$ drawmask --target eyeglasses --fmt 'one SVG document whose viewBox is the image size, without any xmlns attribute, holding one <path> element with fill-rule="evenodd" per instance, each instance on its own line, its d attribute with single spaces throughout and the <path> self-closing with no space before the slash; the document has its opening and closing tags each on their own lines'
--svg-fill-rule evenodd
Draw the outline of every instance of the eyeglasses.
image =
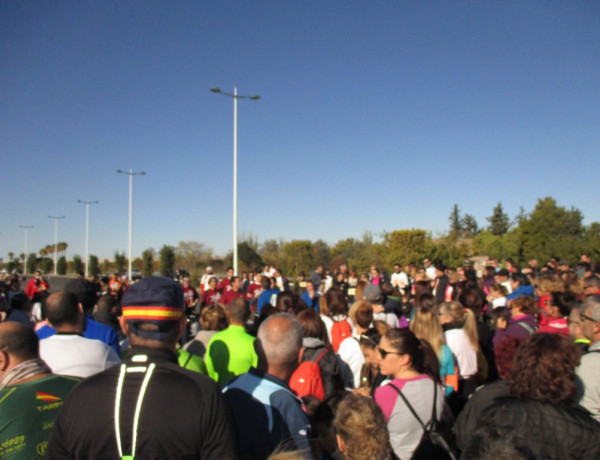
<svg viewBox="0 0 600 460">
<path fill-rule="evenodd" d="M 379 348 L 379 353 L 382 359 L 385 359 L 387 355 L 392 354 L 398 355 L 402 355 L 404 353 L 389 351 Z"/>
<path fill-rule="evenodd" d="M 596 323 L 600 323 L 600 321 L 598 320 L 596 320 L 582 313 L 580 313 L 580 316 L 582 320 L 587 320 Z"/>
<path fill-rule="evenodd" d="M 575 321 L 568 319 L 567 320 L 567 325 L 576 324 L 582 324 L 582 322 L 580 321 Z"/>
</svg>

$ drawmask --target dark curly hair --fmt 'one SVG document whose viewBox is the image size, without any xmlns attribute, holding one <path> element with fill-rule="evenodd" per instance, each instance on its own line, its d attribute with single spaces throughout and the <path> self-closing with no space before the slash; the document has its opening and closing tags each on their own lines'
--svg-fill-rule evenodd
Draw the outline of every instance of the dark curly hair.
<svg viewBox="0 0 600 460">
<path fill-rule="evenodd" d="M 508 383 L 511 393 L 523 400 L 531 400 L 554 404 L 559 403 L 570 403 L 576 394 L 575 369 L 579 362 L 579 354 L 577 348 L 569 337 L 557 334 L 545 333 L 537 333 L 532 335 L 521 344 L 514 355 L 512 368 L 508 376 Z"/>
<path fill-rule="evenodd" d="M 511 370 L 515 353 L 519 346 L 523 341 L 523 339 L 508 336 L 504 336 L 497 344 L 494 349 L 495 362 L 500 378 L 505 379 Z M 499 308 L 495 309 L 499 311 Z"/>
</svg>

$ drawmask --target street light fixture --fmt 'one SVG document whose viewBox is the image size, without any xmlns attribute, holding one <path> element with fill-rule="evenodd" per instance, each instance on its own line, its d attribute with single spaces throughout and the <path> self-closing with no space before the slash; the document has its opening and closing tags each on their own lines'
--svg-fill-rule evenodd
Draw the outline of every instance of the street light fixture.
<svg viewBox="0 0 600 460">
<path fill-rule="evenodd" d="M 89 255 L 88 253 L 89 245 L 89 210 L 90 204 L 98 204 L 99 201 L 78 200 L 78 202 L 86 205 L 86 224 L 85 247 L 85 276 L 87 279 L 88 275 Z"/>
<path fill-rule="evenodd" d="M 220 89 L 215 87 L 210 89 L 211 92 L 218 94 L 222 94 L 227 96 L 233 98 L 234 104 L 233 137 L 233 263 L 234 275 L 238 276 L 238 248 L 237 225 L 237 99 L 245 99 L 256 100 L 261 99 L 259 95 L 248 96 L 238 95 L 236 86 L 234 90 L 233 94 L 221 91 Z"/>
<path fill-rule="evenodd" d="M 57 275 L 57 252 L 58 232 L 58 220 L 63 218 L 64 220 L 65 216 L 53 216 L 49 215 L 48 217 L 55 220 L 55 240 L 54 261 L 54 275 Z"/>
<path fill-rule="evenodd" d="M 128 250 L 129 254 L 128 273 L 128 278 L 131 283 L 132 277 L 132 215 L 132 181 L 134 175 L 146 175 L 145 171 L 138 172 L 134 172 L 130 169 L 129 171 L 124 171 L 119 169 L 115 171 L 118 173 L 125 174 L 129 176 L 129 235 Z"/>
<path fill-rule="evenodd" d="M 27 274 L 26 269 L 27 247 L 28 237 L 28 230 L 34 228 L 33 224 L 28 226 L 20 225 L 20 228 L 23 228 L 25 231 L 24 248 L 23 269 L 23 275 Z"/>
</svg>

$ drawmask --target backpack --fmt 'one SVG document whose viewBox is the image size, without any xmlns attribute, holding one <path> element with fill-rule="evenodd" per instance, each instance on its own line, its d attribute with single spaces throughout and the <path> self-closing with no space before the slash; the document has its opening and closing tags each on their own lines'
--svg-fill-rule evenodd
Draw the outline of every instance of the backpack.
<svg viewBox="0 0 600 460">
<path fill-rule="evenodd" d="M 443 459 L 457 460 L 456 454 L 444 437 L 439 423 L 437 419 L 436 400 L 437 402 L 437 384 L 434 382 L 434 392 L 432 416 L 428 423 L 424 424 L 414 409 L 403 394 L 401 390 L 391 383 L 388 384 L 400 395 L 407 407 L 423 428 L 423 436 L 414 451 L 411 458 L 416 460 Z"/>
<path fill-rule="evenodd" d="M 298 397 L 309 396 L 313 396 L 317 398 L 322 402 L 324 398 L 324 386 L 320 368 L 318 363 L 328 350 L 324 349 L 315 361 L 303 361 L 296 369 L 290 378 L 289 385 L 292 390 Z"/>
<path fill-rule="evenodd" d="M 346 318 L 345 320 L 338 321 L 333 324 L 331 331 L 331 343 L 334 350 L 337 354 L 342 341 L 352 335 L 352 330 L 350 325 Z"/>
</svg>

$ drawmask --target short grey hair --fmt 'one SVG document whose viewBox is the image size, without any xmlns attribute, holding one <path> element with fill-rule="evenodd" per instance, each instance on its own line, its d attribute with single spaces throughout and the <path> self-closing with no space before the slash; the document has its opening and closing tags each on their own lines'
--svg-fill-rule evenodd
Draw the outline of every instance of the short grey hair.
<svg viewBox="0 0 600 460">
<path fill-rule="evenodd" d="M 596 321 L 600 321 L 600 295 L 590 295 L 586 300 L 585 305 L 587 310 L 588 306 L 590 309 L 590 316 Z"/>
<path fill-rule="evenodd" d="M 257 337 L 265 354 L 268 363 L 281 365 L 290 364 L 297 362 L 299 350 L 302 346 L 303 333 L 301 324 L 292 316 L 286 313 L 281 313 L 269 316 L 266 320 L 262 322 L 258 330 Z M 271 324 L 275 322 L 280 324 Z M 284 324 L 281 323 L 282 319 Z"/>
</svg>

